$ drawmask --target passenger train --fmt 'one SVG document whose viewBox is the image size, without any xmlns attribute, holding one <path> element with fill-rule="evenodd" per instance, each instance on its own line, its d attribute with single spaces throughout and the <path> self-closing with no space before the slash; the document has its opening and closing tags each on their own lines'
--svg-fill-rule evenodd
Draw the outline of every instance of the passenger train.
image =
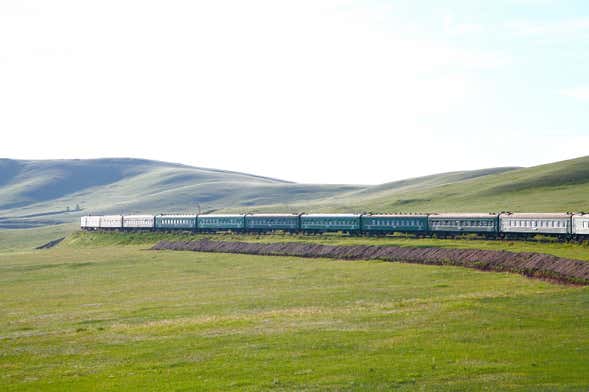
<svg viewBox="0 0 589 392">
<path fill-rule="evenodd" d="M 232 232 L 241 233 L 257 233 L 280 232 L 311 234 L 338 232 L 354 235 L 388 235 L 398 233 L 414 234 L 419 237 L 432 236 L 443 238 L 466 234 L 478 235 L 487 238 L 529 238 L 539 235 L 556 237 L 560 239 L 589 239 L 589 214 L 581 213 L 506 213 L 379 214 L 287 214 L 283 213 L 263 214 L 206 214 L 164 215 L 111 215 L 99 216 L 89 215 L 81 218 L 81 230 L 151 231 L 185 231 L 199 233 Z"/>
</svg>

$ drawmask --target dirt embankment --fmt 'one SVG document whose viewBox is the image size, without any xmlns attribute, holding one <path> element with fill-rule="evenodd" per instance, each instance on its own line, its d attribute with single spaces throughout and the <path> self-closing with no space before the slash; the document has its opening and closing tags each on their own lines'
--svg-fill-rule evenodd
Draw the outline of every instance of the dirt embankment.
<svg viewBox="0 0 589 392">
<path fill-rule="evenodd" d="M 206 239 L 195 241 L 161 241 L 151 249 L 158 250 L 182 250 L 260 255 L 334 258 L 352 260 L 378 260 L 436 265 L 447 265 L 460 266 L 488 271 L 515 272 L 530 277 L 545 279 L 562 283 L 589 285 L 589 262 L 562 258 L 550 255 L 537 253 L 518 253 L 506 251 L 462 249 L 400 247 L 394 246 L 339 246 L 291 242 L 273 243 L 258 243 L 215 241 Z"/>
</svg>

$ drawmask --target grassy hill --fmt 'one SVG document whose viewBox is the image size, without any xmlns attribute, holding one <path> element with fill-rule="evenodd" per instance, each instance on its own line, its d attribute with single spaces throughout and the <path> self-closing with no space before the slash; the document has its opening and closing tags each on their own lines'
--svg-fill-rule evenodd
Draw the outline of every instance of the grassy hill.
<svg viewBox="0 0 589 392">
<path fill-rule="evenodd" d="M 444 173 L 373 186 L 302 184 L 241 173 L 201 168 L 162 162 L 134 159 L 113 159 L 34 161 L 0 160 L 0 228 L 31 227 L 74 222 L 83 214 L 193 212 L 200 208 L 204 212 L 223 210 L 236 212 L 287 211 L 299 212 L 330 211 L 430 212 L 435 211 L 589 211 L 589 157 L 575 159 L 528 168 L 511 167 Z"/>
<path fill-rule="evenodd" d="M 305 203 L 305 210 L 335 210 L 395 212 L 424 212 L 521 211 L 535 211 L 539 212 L 562 211 L 589 211 L 589 156 L 580 158 L 527 168 L 500 168 L 477 171 L 449 173 L 401 181 L 335 195 L 310 203 Z M 260 209 L 272 209 L 276 206 L 268 206 Z"/>
<path fill-rule="evenodd" d="M 331 196 L 336 193 L 354 190 L 360 187 L 347 185 L 315 185 L 297 184 L 281 180 L 241 173 L 153 161 L 134 159 L 59 160 L 39 161 L 21 161 L 0 159 L 0 227 L 28 227 L 75 221 L 83 214 L 169 212 L 197 211 L 199 206 L 205 211 L 228 207 L 248 208 L 253 205 L 295 202 Z M 73 211 L 77 205 L 81 211 Z"/>
</svg>

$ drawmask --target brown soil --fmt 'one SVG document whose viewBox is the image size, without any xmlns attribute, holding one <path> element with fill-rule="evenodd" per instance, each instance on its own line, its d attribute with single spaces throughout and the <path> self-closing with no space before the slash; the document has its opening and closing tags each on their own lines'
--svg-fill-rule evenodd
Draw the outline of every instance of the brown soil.
<svg viewBox="0 0 589 392">
<path fill-rule="evenodd" d="M 258 243 L 215 241 L 206 239 L 195 241 L 161 241 L 151 249 L 158 250 L 181 250 L 262 255 L 344 259 L 351 260 L 380 260 L 423 264 L 460 266 L 488 271 L 515 272 L 531 277 L 562 283 L 585 285 L 589 285 L 589 262 L 562 258 L 551 255 L 536 253 L 518 253 L 506 251 L 462 249 L 401 247 L 393 246 L 339 246 L 291 242 L 273 243 Z"/>
</svg>

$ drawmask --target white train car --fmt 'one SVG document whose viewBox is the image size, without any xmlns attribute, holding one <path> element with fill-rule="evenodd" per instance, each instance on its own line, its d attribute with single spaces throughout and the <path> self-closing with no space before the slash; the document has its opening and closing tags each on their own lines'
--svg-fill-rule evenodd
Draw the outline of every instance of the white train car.
<svg viewBox="0 0 589 392">
<path fill-rule="evenodd" d="M 500 215 L 500 231 L 507 234 L 517 234 L 532 235 L 537 234 L 560 235 L 569 235 L 572 233 L 571 220 L 571 215 L 566 213 L 504 213 Z"/>
<path fill-rule="evenodd" d="M 154 225 L 155 221 L 155 217 L 152 215 L 124 215 L 123 218 L 123 229 L 141 229 L 143 230 L 148 229 L 152 229 L 156 226 Z"/>
<path fill-rule="evenodd" d="M 572 220 L 572 234 L 579 236 L 589 236 L 589 214 L 581 213 L 573 215 Z"/>
<path fill-rule="evenodd" d="M 481 233 L 489 235 L 498 233 L 498 214 L 490 213 L 440 213 L 438 214 L 432 214 L 428 216 L 429 228 L 431 232 L 436 233 Z"/>
<path fill-rule="evenodd" d="M 101 217 L 99 216 L 84 216 L 82 217 L 81 218 L 81 228 L 85 230 L 96 230 L 100 228 L 100 223 Z"/>
<path fill-rule="evenodd" d="M 123 225 L 123 219 L 122 215 L 106 215 L 101 217 L 100 222 L 100 227 L 101 229 L 112 230 L 122 229 Z"/>
</svg>

